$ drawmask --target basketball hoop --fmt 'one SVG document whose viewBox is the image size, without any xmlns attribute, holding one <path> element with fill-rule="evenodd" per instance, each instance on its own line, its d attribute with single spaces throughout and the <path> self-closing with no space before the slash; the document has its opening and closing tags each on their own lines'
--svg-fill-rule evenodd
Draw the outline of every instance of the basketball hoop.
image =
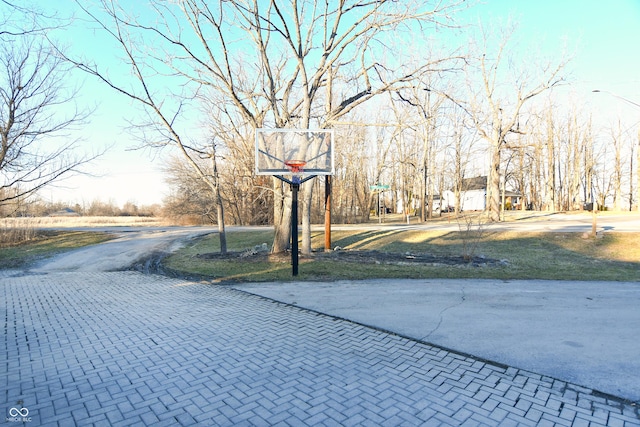
<svg viewBox="0 0 640 427">
<path fill-rule="evenodd" d="M 291 245 L 292 275 L 297 277 L 298 271 L 298 193 L 302 184 L 320 175 L 330 176 L 334 174 L 334 131 L 329 129 L 269 129 L 257 128 L 255 138 L 255 175 L 271 175 L 283 182 L 289 184 L 291 189 Z M 329 242 L 325 247 L 331 247 Z M 330 233 L 330 222 L 328 228 Z"/>
<path fill-rule="evenodd" d="M 300 184 L 302 175 L 304 171 L 304 167 L 307 162 L 303 160 L 285 160 L 284 163 L 289 170 L 292 174 L 292 181 L 297 184 Z"/>
<path fill-rule="evenodd" d="M 303 160 L 287 160 L 283 162 L 292 173 L 293 174 L 302 174 L 304 170 L 304 166 L 305 166 L 307 162 Z"/>
<path fill-rule="evenodd" d="M 333 130 L 321 129 L 316 130 L 308 129 L 256 129 L 255 170 L 256 175 L 270 175 L 274 176 L 296 174 L 302 174 L 310 176 L 327 175 L 334 175 Z"/>
</svg>

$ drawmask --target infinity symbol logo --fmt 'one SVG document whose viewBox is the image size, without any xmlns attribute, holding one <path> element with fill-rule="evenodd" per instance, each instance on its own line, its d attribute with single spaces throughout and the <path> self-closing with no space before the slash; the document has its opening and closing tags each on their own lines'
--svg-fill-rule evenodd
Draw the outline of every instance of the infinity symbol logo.
<svg viewBox="0 0 640 427">
<path fill-rule="evenodd" d="M 9 409 L 9 415 L 12 417 L 22 416 L 20 417 L 27 417 L 29 413 L 29 409 L 25 408 L 18 409 L 14 407 Z"/>
</svg>

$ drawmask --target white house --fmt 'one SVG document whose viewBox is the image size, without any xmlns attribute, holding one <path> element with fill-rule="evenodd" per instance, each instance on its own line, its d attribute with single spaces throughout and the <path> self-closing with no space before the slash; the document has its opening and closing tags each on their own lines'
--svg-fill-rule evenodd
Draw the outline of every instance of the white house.
<svg viewBox="0 0 640 427">
<path fill-rule="evenodd" d="M 487 176 L 481 176 L 479 177 L 464 179 L 462 183 L 462 190 L 460 196 L 460 207 L 462 211 L 484 211 L 486 207 L 487 189 Z M 517 206 L 521 203 L 522 195 L 511 191 L 504 191 L 505 203 L 505 208 L 513 208 Z M 500 196 L 502 197 L 503 192 L 501 191 Z"/>
<path fill-rule="evenodd" d="M 486 206 L 486 189 L 479 189 L 466 191 L 461 192 L 460 209 L 463 211 L 484 211 Z"/>
<path fill-rule="evenodd" d="M 484 211 L 486 207 L 487 187 L 487 176 L 463 179 L 460 195 L 460 207 L 461 211 Z M 433 196 L 433 203 L 432 212 L 436 213 L 443 212 L 453 211 L 456 205 L 455 192 L 446 189 L 442 194 Z M 504 201 L 507 209 L 517 207 L 521 204 L 522 197 L 520 194 L 510 191 L 504 191 L 505 200 Z M 402 212 L 401 204 L 398 205 L 399 212 Z M 501 191 L 500 196 L 503 196 Z"/>
</svg>

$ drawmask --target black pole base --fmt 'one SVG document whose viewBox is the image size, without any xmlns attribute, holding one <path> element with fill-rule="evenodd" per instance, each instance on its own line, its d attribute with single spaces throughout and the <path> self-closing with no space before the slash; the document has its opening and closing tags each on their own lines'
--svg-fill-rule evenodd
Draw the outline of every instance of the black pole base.
<svg viewBox="0 0 640 427">
<path fill-rule="evenodd" d="M 284 182 L 290 184 L 292 192 L 291 213 L 291 247 L 292 269 L 292 276 L 298 276 L 298 270 L 299 256 L 298 251 L 298 193 L 301 184 L 315 177 L 315 175 L 311 175 L 301 179 L 299 177 L 295 176 L 290 180 L 280 175 L 273 175 L 277 178 Z"/>
<path fill-rule="evenodd" d="M 292 182 L 291 185 L 292 194 L 291 211 L 291 246 L 292 268 L 292 275 L 297 277 L 298 273 L 298 265 L 299 261 L 298 246 L 298 193 L 300 184 L 296 182 Z"/>
</svg>

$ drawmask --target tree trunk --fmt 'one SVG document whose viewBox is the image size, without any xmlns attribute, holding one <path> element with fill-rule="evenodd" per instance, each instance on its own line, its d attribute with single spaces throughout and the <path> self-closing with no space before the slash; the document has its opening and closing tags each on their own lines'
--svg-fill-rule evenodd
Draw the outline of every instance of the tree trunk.
<svg viewBox="0 0 640 427">
<path fill-rule="evenodd" d="M 640 210 L 640 127 L 639 125 L 638 134 L 637 159 L 637 167 L 636 178 L 637 182 L 636 187 L 637 194 L 636 203 L 636 207 L 639 212 Z"/>
<path fill-rule="evenodd" d="M 273 177 L 274 199 L 274 239 L 272 249 L 273 254 L 283 252 L 289 248 L 291 235 L 291 193 L 283 182 Z"/>
<path fill-rule="evenodd" d="M 220 183 L 217 160 L 216 153 L 216 148 L 215 144 L 212 144 L 212 153 L 211 158 L 213 173 L 213 183 L 212 187 L 214 198 L 216 202 L 216 207 L 218 230 L 219 235 L 220 251 L 223 255 L 227 253 L 227 249 L 225 225 L 224 211 L 223 202 L 220 189 Z"/>
<path fill-rule="evenodd" d="M 487 184 L 489 207 L 489 220 L 492 222 L 499 222 L 500 218 L 500 141 L 497 143 L 493 142 L 490 177 Z"/>
<path fill-rule="evenodd" d="M 546 207 L 545 210 L 551 212 L 555 212 L 555 197 L 556 187 L 555 183 L 556 179 L 555 146 L 551 111 L 548 120 L 547 149 L 547 170 L 545 202 Z"/>
<path fill-rule="evenodd" d="M 614 147 L 615 151 L 614 170 L 613 178 L 614 182 L 614 194 L 613 207 L 614 211 L 621 211 L 622 188 L 622 173 L 623 175 L 622 154 L 621 152 L 622 148 L 622 143 L 621 126 L 619 121 L 618 124 L 618 132 L 615 138 Z"/>
<path fill-rule="evenodd" d="M 227 246 L 225 224 L 224 211 L 222 203 L 222 199 L 221 199 L 218 191 L 216 196 L 217 200 L 217 217 L 219 238 L 220 248 L 220 253 L 224 255 L 227 253 Z"/>
<path fill-rule="evenodd" d="M 312 251 L 311 240 L 311 213 L 313 190 L 316 178 L 313 178 L 302 185 L 302 238 L 301 253 L 305 255 L 310 255 Z"/>
<path fill-rule="evenodd" d="M 580 189 L 580 152 L 577 140 L 573 148 L 572 165 L 573 172 L 572 185 L 572 198 L 571 202 L 572 204 L 572 210 L 581 210 Z"/>
</svg>

